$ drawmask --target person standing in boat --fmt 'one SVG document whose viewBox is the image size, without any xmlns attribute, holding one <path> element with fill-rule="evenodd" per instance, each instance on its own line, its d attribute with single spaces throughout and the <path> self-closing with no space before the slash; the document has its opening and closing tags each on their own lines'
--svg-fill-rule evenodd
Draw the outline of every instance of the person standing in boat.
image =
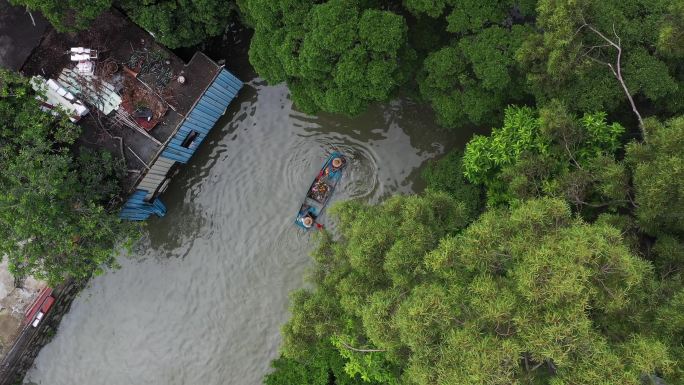
<svg viewBox="0 0 684 385">
<path fill-rule="evenodd" d="M 307 213 L 301 220 L 303 225 L 308 229 L 312 227 L 314 223 L 314 220 L 310 213 Z"/>
<path fill-rule="evenodd" d="M 340 157 L 337 157 L 333 159 L 331 163 L 332 165 L 332 170 L 333 172 L 337 171 L 343 166 L 345 162 L 344 158 Z"/>
<path fill-rule="evenodd" d="M 344 158 L 340 157 L 334 157 L 329 166 L 325 168 L 325 169 L 322 173 L 326 176 L 327 176 L 340 170 L 343 166 L 345 162 Z M 324 175 L 319 175 L 319 177 L 323 176 Z"/>
</svg>

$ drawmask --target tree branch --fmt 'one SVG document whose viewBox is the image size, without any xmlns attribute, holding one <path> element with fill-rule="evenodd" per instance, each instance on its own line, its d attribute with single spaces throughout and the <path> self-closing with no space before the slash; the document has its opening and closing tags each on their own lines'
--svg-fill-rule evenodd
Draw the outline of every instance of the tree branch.
<svg viewBox="0 0 684 385">
<path fill-rule="evenodd" d="M 35 28 L 36 25 L 35 20 L 27 4 L 26 9 L 26 14 L 27 12 L 30 17 L 32 22 L 32 23 Z"/>
<path fill-rule="evenodd" d="M 621 71 L 621 61 L 622 55 L 621 40 L 615 29 L 615 25 L 613 24 L 612 29 L 616 38 L 616 42 L 610 39 L 594 27 L 583 20 L 583 25 L 581 25 L 575 33 L 575 35 L 582 29 L 586 27 L 615 49 L 617 53 L 616 61 L 615 65 L 603 61 L 588 54 L 595 48 L 599 48 L 604 46 L 595 46 L 589 49 L 585 54 L 590 59 L 600 64 L 607 65 L 620 84 L 629 102 L 632 109 L 638 120 L 643 139 L 646 141 L 646 133 L 642 117 L 638 110 L 631 94 L 623 78 Z"/>
<path fill-rule="evenodd" d="M 372 352 L 386 352 L 386 349 L 358 349 L 351 346 L 342 341 L 339 341 L 342 346 L 348 349 L 353 351 L 365 353 Z"/>
<path fill-rule="evenodd" d="M 594 58 L 589 56 L 589 52 L 590 54 L 594 49 L 598 49 L 611 47 L 611 45 L 609 44 L 605 44 L 603 45 L 596 45 L 592 46 L 588 49 L 584 51 L 582 55 L 580 57 L 587 57 Z"/>
<path fill-rule="evenodd" d="M 564 132 L 563 133 L 563 141 L 564 147 L 567 153 L 571 160 L 578 169 L 582 169 L 581 165 L 578 163 L 570 150 L 568 146 L 568 141 L 566 136 Z"/>
<path fill-rule="evenodd" d="M 599 204 L 595 204 L 583 201 L 579 199 L 575 199 L 575 204 L 582 205 L 594 208 L 600 208 L 608 206 L 619 203 L 630 203 L 630 201 L 628 200 L 614 200 L 612 201 Z"/>
</svg>

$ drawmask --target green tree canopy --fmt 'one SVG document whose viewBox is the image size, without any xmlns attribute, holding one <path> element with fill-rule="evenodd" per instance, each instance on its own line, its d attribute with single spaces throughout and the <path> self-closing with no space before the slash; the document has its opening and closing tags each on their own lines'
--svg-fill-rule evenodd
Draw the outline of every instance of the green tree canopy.
<svg viewBox="0 0 684 385">
<path fill-rule="evenodd" d="M 192 46 L 200 43 L 207 38 L 220 35 L 227 27 L 230 15 L 235 8 L 234 2 L 215 0 L 145 0 L 141 1 L 133 0 L 122 0 L 121 4 L 130 18 L 144 29 L 151 32 L 158 42 L 170 48 Z"/>
<path fill-rule="evenodd" d="M 385 101 L 407 85 L 413 88 L 416 78 L 422 97 L 434 106 L 441 124 L 452 127 L 473 123 L 493 122 L 501 113 L 506 103 L 523 99 L 529 96 L 524 87 L 524 79 L 518 74 L 515 54 L 531 30 L 525 18 L 534 12 L 530 2 L 497 1 L 489 3 L 445 1 L 403 1 L 403 7 L 398 4 L 381 8 L 377 2 L 332 0 L 318 4 L 303 0 L 267 2 L 262 0 L 244 0 L 239 3 L 244 14 L 255 29 L 250 51 L 250 60 L 259 74 L 271 83 L 287 81 L 295 104 L 306 112 L 327 111 L 354 115 L 364 110 L 370 102 Z M 419 61 L 427 54 L 421 70 Z"/>
<path fill-rule="evenodd" d="M 431 103 L 441 124 L 447 127 L 457 127 L 469 122 L 480 124 L 493 122 L 500 116 L 507 102 L 524 98 L 524 88 L 519 75 L 515 69 L 514 53 L 522 43 L 525 35 L 529 32 L 527 28 L 515 25 L 510 31 L 494 25 L 476 35 L 462 38 L 455 44 L 431 53 L 423 63 L 423 75 L 420 80 L 420 94 Z"/>
<path fill-rule="evenodd" d="M 28 9 L 40 11 L 53 26 L 60 32 L 70 32 L 87 29 L 98 16 L 109 9 L 114 5 L 122 8 L 130 18 L 144 29 L 152 33 L 158 42 L 170 48 L 176 48 L 197 45 L 209 37 L 218 36 L 226 29 L 229 22 L 229 17 L 236 8 L 235 3 L 231 1 L 209 0 L 116 0 L 90 0 L 86 1 L 68 0 L 10 0 L 13 5 L 25 5 Z"/>
<path fill-rule="evenodd" d="M 482 190 L 466 180 L 463 173 L 462 151 L 452 151 L 442 158 L 435 162 L 431 162 L 423 171 L 422 176 L 426 183 L 428 189 L 445 192 L 455 199 L 463 204 L 467 214 L 470 219 L 475 219 L 483 206 L 480 198 L 482 194 Z"/>
<path fill-rule="evenodd" d="M 265 377 L 264 381 L 265 385 L 359 385 L 363 384 L 373 385 L 357 377 L 350 376 L 346 373 L 344 368 L 346 361 L 332 345 L 323 343 L 316 346 L 311 346 L 310 360 L 302 362 L 284 357 L 280 357 L 272 362 L 273 371 Z"/>
<path fill-rule="evenodd" d="M 668 42 L 677 35 L 677 28 L 672 22 L 677 18 L 675 6 L 669 7 L 673 2 L 669 0 L 598 1 L 551 0 L 539 0 L 537 4 L 537 14 L 536 24 L 540 32 L 526 40 L 518 55 L 538 103 L 554 98 L 562 100 L 574 111 L 615 111 L 618 107 L 627 105 L 623 89 L 607 65 L 611 63 L 616 70 L 617 50 L 608 44 L 607 38 L 620 45 L 622 51 L 621 64 L 625 82 L 631 94 L 638 96 L 638 102 L 648 102 L 649 106 L 659 111 L 682 112 L 682 67 L 667 58 L 673 51 Z M 659 43 L 662 49 L 655 53 L 653 48 Z"/>
<path fill-rule="evenodd" d="M 305 0 L 245 0 L 240 4 L 254 25 L 255 31 L 250 48 L 250 60 L 259 74 L 270 83 L 287 81 L 295 105 L 306 112 L 313 113 L 320 110 L 356 115 L 363 111 L 369 103 L 387 100 L 396 89 L 407 80 L 408 70 L 416 55 L 407 45 L 407 26 L 403 17 L 393 12 L 364 7 L 357 1 L 332 0 L 316 4 Z"/>
<path fill-rule="evenodd" d="M 633 177 L 637 207 L 636 213 L 640 226 L 653 235 L 660 233 L 674 233 L 684 237 L 684 117 L 679 117 L 663 123 L 652 120 L 647 122 L 649 134 L 649 143 L 631 143 L 627 148 L 627 160 L 633 169 Z"/>
<path fill-rule="evenodd" d="M 418 80 L 420 95 L 432 105 L 441 124 L 446 127 L 460 127 L 469 123 L 486 124 L 496 122 L 501 116 L 506 105 L 529 97 L 523 77 L 514 56 L 532 32 L 531 26 L 526 18 L 534 13 L 533 1 L 455 1 L 451 0 L 439 2 L 409 1 L 404 2 L 409 10 L 419 17 L 432 17 L 446 24 L 441 34 L 447 37 L 448 44 L 428 54 L 424 61 Z"/>
<path fill-rule="evenodd" d="M 77 158 L 72 150 L 80 130 L 63 115 L 58 117 L 42 112 L 27 80 L 16 74 L 0 70 L 0 135 L 0 254 L 8 256 L 11 271 L 18 276 L 32 275 L 54 284 L 68 277 L 80 279 L 86 278 L 103 267 L 115 265 L 116 247 L 122 242 L 132 241 L 133 234 L 131 225 L 120 221 L 116 214 L 107 211 L 108 203 L 120 191 L 119 180 L 122 168 L 109 153 L 83 150 Z"/>
<path fill-rule="evenodd" d="M 59 31 L 64 32 L 69 32 L 87 28 L 93 20 L 103 12 L 109 9 L 112 4 L 112 0 L 90 0 L 86 1 L 74 0 L 9 0 L 13 5 L 25 5 L 29 10 L 36 11 L 40 11 L 43 16 Z"/>
<path fill-rule="evenodd" d="M 462 204 L 441 193 L 428 192 L 422 196 L 393 197 L 379 206 L 366 206 L 350 201 L 332 209 L 339 220 L 339 241 L 322 233 L 320 247 L 314 254 L 316 264 L 311 276 L 316 288 L 295 292 L 291 309 L 293 316 L 283 329 L 285 358 L 307 361 L 316 342 L 331 341 L 346 360 L 346 372 L 383 383 L 410 384 L 457 383 L 470 384 L 553 383 L 603 383 L 640 384 L 643 376 L 660 376 L 671 382 L 679 379 L 678 343 L 682 331 L 672 324 L 670 334 L 654 333 L 649 324 L 679 306 L 678 297 L 652 288 L 653 265 L 633 254 L 623 240 L 620 231 L 607 224 L 588 224 L 574 217 L 565 201 L 547 198 L 521 203 L 517 208 L 489 210 L 467 228 Z"/>
<path fill-rule="evenodd" d="M 615 153 L 619 149 L 624 128 L 616 123 L 609 124 L 604 113 L 585 114 L 581 119 L 568 112 L 562 104 L 553 103 L 537 112 L 527 107 L 510 107 L 506 110 L 502 128 L 494 128 L 490 136 L 476 136 L 468 143 L 464 156 L 463 172 L 468 180 L 486 186 L 489 206 L 548 195 L 562 197 L 581 208 L 625 205 L 629 200 L 628 174 L 623 164 L 615 160 Z"/>
<path fill-rule="evenodd" d="M 678 116 L 684 113 L 684 68 L 681 64 L 684 9 L 680 2 L 669 0 L 590 1 L 562 0 L 407 0 L 392 2 L 357 0 L 238 0 L 225 3 L 217 0 L 145 1 L 121 0 L 115 2 L 136 22 L 155 35 L 158 41 L 172 48 L 193 45 L 225 31 L 232 10 L 238 5 L 242 21 L 255 29 L 248 56 L 258 74 L 272 84 L 286 82 L 297 107 L 308 113 L 320 111 L 357 115 L 371 103 L 386 101 L 399 94 L 418 97 L 432 106 L 441 125 L 449 128 L 499 123 L 507 104 L 536 102 L 540 106 L 559 99 L 572 113 L 604 111 L 631 125 L 631 109 L 646 115 Z M 99 0 L 85 4 L 47 0 L 11 0 L 42 12 L 61 30 L 81 29 L 112 4 L 112 0 Z"/>
<path fill-rule="evenodd" d="M 665 16 L 660 28 L 658 39 L 658 49 L 663 55 L 678 58 L 684 57 L 684 45 L 680 42 L 684 41 L 684 3 L 675 1 L 669 5 L 667 15 Z"/>
</svg>

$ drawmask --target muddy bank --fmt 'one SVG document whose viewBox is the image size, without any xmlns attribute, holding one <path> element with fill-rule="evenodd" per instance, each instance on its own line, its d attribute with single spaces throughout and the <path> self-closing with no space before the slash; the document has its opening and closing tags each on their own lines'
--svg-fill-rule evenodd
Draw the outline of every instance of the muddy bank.
<svg viewBox="0 0 684 385">
<path fill-rule="evenodd" d="M 0 264 L 0 361 L 6 355 L 13 345 L 25 324 L 25 314 L 28 309 L 44 287 L 46 287 L 46 283 L 29 277 L 21 282 L 17 282 L 9 271 L 7 258 L 4 258 Z"/>
<path fill-rule="evenodd" d="M 24 7 L 12 6 L 5 0 L 0 0 L 0 67 L 2 67 L 18 71 L 22 66 L 40 40 L 48 25 L 47 21 L 38 13 L 32 14 L 27 13 Z"/>
<path fill-rule="evenodd" d="M 63 316 L 68 312 L 74 299 L 84 286 L 83 284 L 71 281 L 58 287 L 52 292 L 56 299 L 55 303 L 41 323 L 35 328 L 29 325 L 21 330 L 13 345 L 9 346 L 0 364 L 0 385 L 12 385 L 21 383 L 26 373 L 32 366 L 35 359 L 43 346 L 50 342 L 55 334 Z"/>
</svg>

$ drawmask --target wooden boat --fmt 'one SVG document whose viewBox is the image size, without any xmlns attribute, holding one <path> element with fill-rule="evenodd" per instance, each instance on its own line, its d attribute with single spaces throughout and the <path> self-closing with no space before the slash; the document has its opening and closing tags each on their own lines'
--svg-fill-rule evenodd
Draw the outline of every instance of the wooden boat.
<svg viewBox="0 0 684 385">
<path fill-rule="evenodd" d="M 306 230 L 316 226 L 320 227 L 317 221 L 333 193 L 336 186 L 342 176 L 342 172 L 347 164 L 347 160 L 342 153 L 335 151 L 327 158 L 317 176 L 307 191 L 305 199 L 299 210 L 295 220 L 295 224 Z"/>
</svg>

